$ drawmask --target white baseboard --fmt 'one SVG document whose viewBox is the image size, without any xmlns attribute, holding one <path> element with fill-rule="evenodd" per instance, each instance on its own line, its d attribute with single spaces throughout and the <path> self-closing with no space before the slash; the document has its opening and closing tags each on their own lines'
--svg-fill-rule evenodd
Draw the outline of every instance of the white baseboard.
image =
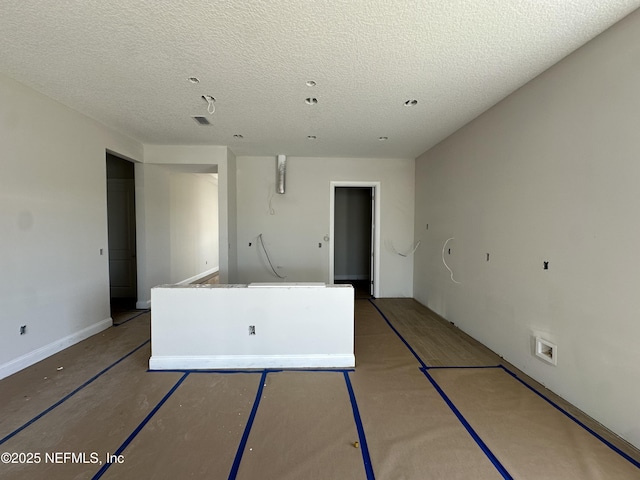
<svg viewBox="0 0 640 480">
<path fill-rule="evenodd" d="M 113 319 L 109 317 L 72 334 L 60 339 L 0 365 L 0 380 L 38 362 L 62 350 L 106 329 L 113 325 Z"/>
<path fill-rule="evenodd" d="M 370 278 L 369 275 L 364 274 L 362 275 L 351 274 L 349 275 L 334 275 L 334 280 L 351 280 L 355 281 L 360 280 L 367 280 Z"/>
<path fill-rule="evenodd" d="M 253 369 L 276 368 L 355 368 L 355 354 L 328 354 L 326 355 L 220 355 L 198 356 L 151 356 L 149 363 L 150 370 L 190 370 L 221 369 Z"/>
<path fill-rule="evenodd" d="M 136 304 L 136 309 L 142 309 L 142 310 L 151 308 L 151 300 L 146 300 L 148 301 L 137 301 Z"/>
<path fill-rule="evenodd" d="M 176 283 L 178 285 L 183 285 L 192 283 L 205 277 L 209 275 L 211 275 L 219 271 L 219 267 L 215 267 L 213 268 L 208 270 L 204 272 L 202 272 L 194 276 Z"/>
</svg>

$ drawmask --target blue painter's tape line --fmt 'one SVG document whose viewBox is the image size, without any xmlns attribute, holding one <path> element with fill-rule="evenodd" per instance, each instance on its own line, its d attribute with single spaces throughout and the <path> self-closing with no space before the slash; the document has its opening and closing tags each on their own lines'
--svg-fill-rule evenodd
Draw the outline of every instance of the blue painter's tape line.
<svg viewBox="0 0 640 480">
<path fill-rule="evenodd" d="M 190 373 L 185 373 L 176 383 L 137 427 L 114 453 L 116 456 L 120 455 L 146 425 L 150 420 L 164 404 L 169 398 L 179 387 Z M 113 463 L 105 463 L 92 479 L 92 480 L 96 480 L 100 478 Z"/>
<path fill-rule="evenodd" d="M 142 311 L 139 313 L 130 318 L 118 323 L 113 323 L 113 326 L 116 327 L 120 326 L 142 315 L 151 311 L 148 309 L 143 311 Z"/>
<path fill-rule="evenodd" d="M 261 374 L 267 370 L 262 369 L 258 370 L 229 370 L 225 369 L 215 370 L 216 369 L 204 370 L 182 369 L 160 370 L 152 370 L 150 369 L 146 371 L 149 373 L 165 373 L 169 372 L 178 373 L 206 374 Z M 273 372 L 277 372 L 277 370 L 273 370 Z"/>
<path fill-rule="evenodd" d="M 500 367 L 523 385 L 548 403 L 573 421 L 617 453 L 638 468 L 640 468 L 640 462 L 639 462 L 621 450 L 596 432 L 567 411 L 525 382 L 514 373 L 504 366 L 502 364 Z"/>
<path fill-rule="evenodd" d="M 373 469 L 369 453 L 364 429 L 359 412 L 356 399 L 349 376 L 348 372 L 344 371 L 344 376 L 351 403 L 355 422 L 359 438 L 359 441 L 363 459 L 366 475 L 368 480 L 375 480 Z"/>
<path fill-rule="evenodd" d="M 389 326 L 394 332 L 410 351 L 424 369 L 429 367 L 425 363 L 414 350 L 404 338 L 396 329 L 391 323 L 385 315 L 375 303 L 369 298 L 369 302 L 373 305 Z"/>
<path fill-rule="evenodd" d="M 503 367 L 500 365 L 485 365 L 481 366 L 433 366 L 423 367 L 427 370 L 442 369 L 497 369 Z"/>
<path fill-rule="evenodd" d="M 228 479 L 231 480 L 235 480 L 237 476 L 240 464 L 247 441 L 258 409 L 268 372 L 267 371 L 263 371 L 252 409 L 247 422 L 244 432 L 237 450 L 231 470 Z"/>
<path fill-rule="evenodd" d="M 71 392 L 51 406 L 3 438 L 0 442 L 1 445 L 14 436 L 41 418 L 60 405 L 108 371 L 130 356 L 150 342 L 150 338 L 130 352 L 95 375 Z"/>
<path fill-rule="evenodd" d="M 477 444 L 482 450 L 498 471 L 502 475 L 504 479 L 511 479 L 513 478 L 475 431 L 457 408 L 442 389 L 424 367 L 421 371 L 427 378 L 462 424 Z"/>
<path fill-rule="evenodd" d="M 337 373 L 352 372 L 356 370 L 354 368 L 344 369 L 335 369 L 331 368 L 323 369 L 288 368 L 282 369 L 271 369 L 249 370 L 239 370 L 217 369 L 200 369 L 196 370 L 190 369 L 153 370 L 149 369 L 148 368 L 147 373 L 177 372 L 182 374 L 187 372 L 196 374 L 199 373 L 226 374 L 234 374 L 238 373 L 247 374 L 260 374 L 264 372 L 272 373 L 287 372 L 322 372 Z"/>
<path fill-rule="evenodd" d="M 346 369 L 322 368 L 282 368 L 278 369 L 265 369 L 265 371 L 269 373 L 290 372 L 309 372 L 313 373 L 316 372 L 325 373 L 329 372 L 340 373 L 352 371 L 356 370 L 353 368 Z"/>
</svg>

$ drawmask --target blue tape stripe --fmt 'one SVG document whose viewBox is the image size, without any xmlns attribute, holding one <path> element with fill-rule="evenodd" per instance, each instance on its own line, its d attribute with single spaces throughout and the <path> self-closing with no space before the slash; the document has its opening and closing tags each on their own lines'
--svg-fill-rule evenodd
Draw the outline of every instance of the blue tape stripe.
<svg viewBox="0 0 640 480">
<path fill-rule="evenodd" d="M 462 424 L 474 440 L 493 464 L 504 479 L 511 479 L 513 478 L 475 431 L 457 408 L 425 368 L 421 369 L 421 371 L 427 378 Z"/>
<path fill-rule="evenodd" d="M 136 428 L 123 443 L 113 454 L 117 456 L 120 455 L 156 413 L 168 399 L 179 387 L 190 373 L 185 373 L 176 383 L 154 408 Z M 92 479 L 92 480 L 96 480 L 100 478 L 113 463 L 105 463 Z"/>
<path fill-rule="evenodd" d="M 440 369 L 497 369 L 503 367 L 500 365 L 485 365 L 481 366 L 433 366 L 423 367 L 427 370 Z"/>
<path fill-rule="evenodd" d="M 369 298 L 369 302 L 373 305 L 383 318 L 389 326 L 410 351 L 420 364 L 424 368 L 429 368 L 404 338 L 396 329 L 391 323 L 385 315 L 375 303 Z"/>
<path fill-rule="evenodd" d="M 573 421 L 606 445 L 638 468 L 640 468 L 640 463 L 610 442 L 574 416 L 547 397 L 522 380 L 513 372 L 504 366 L 499 366 L 506 372 L 526 387 Z"/>
<path fill-rule="evenodd" d="M 477 434 L 455 406 L 427 371 L 432 367 L 428 367 L 417 354 L 409 344 L 395 328 L 384 314 L 372 300 L 369 300 L 378 311 L 390 327 L 402 341 L 411 352 L 421 365 L 420 371 L 424 374 L 441 396 L 478 445 L 500 473 L 506 479 L 513 479 L 510 475 L 486 445 Z"/>
<path fill-rule="evenodd" d="M 113 323 L 113 326 L 116 327 L 120 326 L 142 315 L 146 313 L 148 313 L 151 311 L 148 309 L 146 310 L 144 310 L 130 318 L 118 323 Z"/>
<path fill-rule="evenodd" d="M 270 373 L 273 372 L 278 372 L 282 370 L 267 370 L 263 369 L 257 370 L 228 370 L 224 369 L 216 370 L 204 370 L 182 369 L 160 370 L 152 370 L 148 369 L 146 373 L 165 373 L 169 372 L 178 373 L 208 374 L 261 374 L 266 371 Z"/>
<path fill-rule="evenodd" d="M 257 412 L 268 373 L 267 371 L 263 371 L 253 407 L 248 419 L 242 438 L 238 447 L 230 473 L 228 479 L 231 480 L 235 480 L 237 476 L 239 467 L 248 438 Z"/>
<path fill-rule="evenodd" d="M 368 480 L 375 480 L 375 478 L 369 453 L 364 429 L 359 412 L 356 399 L 349 376 L 348 372 L 344 372 L 344 376 L 351 403 L 355 422 L 359 438 L 360 447 L 362 454 L 366 475 Z"/>
<path fill-rule="evenodd" d="M 234 374 L 238 373 L 245 374 L 259 374 L 263 372 L 271 373 L 288 372 L 324 372 L 335 373 L 352 372 L 356 370 L 354 368 L 344 369 L 335 369 L 331 368 L 323 369 L 288 368 L 287 368 L 281 369 L 238 370 L 218 369 L 182 369 L 160 370 L 147 370 L 148 373 L 153 373 L 174 372 L 183 373 L 187 372 L 192 373 L 202 373 L 225 374 Z"/>
<path fill-rule="evenodd" d="M 130 356 L 150 342 L 150 338 L 127 354 L 98 373 L 54 404 L 3 438 L 0 442 L 1 445 L 14 436 L 41 418 L 60 405 L 108 371 Z"/>
</svg>

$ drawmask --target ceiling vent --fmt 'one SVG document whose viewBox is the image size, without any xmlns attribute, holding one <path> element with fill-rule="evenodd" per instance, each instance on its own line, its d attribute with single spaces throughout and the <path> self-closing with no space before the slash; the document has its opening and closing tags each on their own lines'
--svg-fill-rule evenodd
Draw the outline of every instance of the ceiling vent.
<svg viewBox="0 0 640 480">
<path fill-rule="evenodd" d="M 210 121 L 205 117 L 203 116 L 193 116 L 192 118 L 200 125 L 202 126 L 211 125 Z"/>
</svg>

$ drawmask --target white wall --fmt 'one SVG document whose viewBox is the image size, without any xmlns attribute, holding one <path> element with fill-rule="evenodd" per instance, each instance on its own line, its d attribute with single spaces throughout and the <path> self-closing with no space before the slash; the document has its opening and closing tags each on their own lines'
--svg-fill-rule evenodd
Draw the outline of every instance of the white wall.
<svg viewBox="0 0 640 480">
<path fill-rule="evenodd" d="M 0 76 L 0 208 L 0 378 L 12 373 L 110 325 L 106 189 L 106 149 L 134 160 L 142 160 L 142 145 L 8 78 Z M 19 336 L 19 325 L 27 325 L 27 334 Z"/>
<path fill-rule="evenodd" d="M 171 283 L 188 279 L 213 269 L 218 269 L 218 214 L 217 183 L 213 183 L 210 174 L 189 174 L 180 173 L 172 175 L 170 185 L 170 228 L 167 233 L 170 237 L 170 243 Z"/>
<path fill-rule="evenodd" d="M 423 242 L 416 255 L 414 293 L 419 300 L 640 448 L 640 418 L 637 413 L 640 397 L 639 367 L 640 309 L 640 224 L 637 213 L 640 209 L 640 94 L 640 15 L 637 11 L 416 160 L 416 238 Z M 558 345 L 558 367 L 549 366 L 533 356 L 531 338 L 538 333 Z M 447 260 L 461 284 L 453 284 L 440 256 L 444 241 L 455 236 Z M 543 270 L 543 261 L 549 261 L 549 270 Z"/>
<path fill-rule="evenodd" d="M 218 186 L 210 174 L 204 172 L 201 166 L 185 165 L 146 164 L 137 165 L 136 176 L 138 247 L 138 307 L 149 307 L 151 288 L 157 285 L 180 282 L 206 273 L 219 267 Z"/>
<path fill-rule="evenodd" d="M 258 234 L 262 234 L 271 259 L 280 274 L 286 276 L 285 282 L 329 282 L 329 244 L 323 238 L 329 234 L 330 208 L 330 181 L 381 181 L 379 201 L 381 202 L 381 264 L 380 297 L 412 297 L 413 260 L 396 255 L 388 245 L 390 241 L 398 249 L 410 248 L 413 241 L 414 195 L 414 160 L 400 159 L 324 158 L 287 157 L 286 194 L 273 194 L 275 186 L 275 157 L 237 157 L 237 217 L 238 283 L 281 281 L 271 272 L 257 241 Z M 270 199 L 274 214 L 270 215 Z"/>
<path fill-rule="evenodd" d="M 221 266 L 220 283 L 238 283 L 238 278 L 237 220 L 237 169 L 236 156 L 231 150 L 227 150 L 227 155 L 226 162 L 220 162 L 220 196 L 221 200 L 220 207 L 220 211 L 221 219 L 224 217 L 224 223 L 221 221 L 221 232 L 224 224 L 224 234 L 220 235 L 220 244 L 225 255 L 225 262 L 223 262 L 221 256 Z"/>
<path fill-rule="evenodd" d="M 141 170 L 150 165 L 164 165 L 176 171 L 195 173 L 218 173 L 218 240 L 220 283 L 234 283 L 237 271 L 236 232 L 236 168 L 235 155 L 226 146 L 178 145 L 144 145 L 144 165 Z M 144 236 L 147 252 L 143 254 L 145 258 L 139 262 L 139 272 L 143 269 L 143 277 L 139 277 L 138 290 L 145 292 L 145 297 L 138 302 L 140 306 L 148 305 L 150 300 L 150 289 L 156 285 L 170 283 L 170 268 L 166 263 L 170 254 L 166 239 L 147 234 L 142 227 L 137 234 Z M 137 218 L 138 224 L 149 223 L 149 231 L 158 231 L 154 225 L 158 223 L 158 216 L 163 217 L 165 207 L 155 207 L 155 201 L 164 202 L 168 197 L 168 193 L 164 193 L 166 186 L 153 187 L 155 180 L 151 179 L 145 183 L 150 201 L 146 203 L 143 197 L 138 201 L 145 205 L 140 207 L 137 200 L 138 213 Z M 137 187 L 141 192 L 145 187 L 142 180 L 137 181 Z M 148 207 L 148 222 L 143 218 Z M 149 175 L 157 175 L 157 170 Z M 142 179 L 142 173 L 136 177 Z"/>
</svg>

